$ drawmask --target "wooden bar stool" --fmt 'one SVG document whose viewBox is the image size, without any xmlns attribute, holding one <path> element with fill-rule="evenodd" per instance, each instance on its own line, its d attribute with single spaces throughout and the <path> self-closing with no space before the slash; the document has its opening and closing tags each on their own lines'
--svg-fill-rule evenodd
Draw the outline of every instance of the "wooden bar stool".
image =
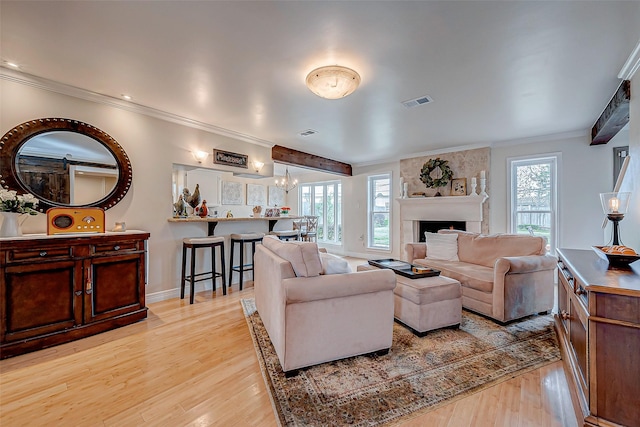
<svg viewBox="0 0 640 427">
<path fill-rule="evenodd" d="M 195 282 L 212 279 L 213 292 L 216 288 L 216 278 L 220 277 L 222 281 L 223 294 L 226 295 L 225 268 L 224 241 L 224 237 L 220 237 L 188 238 L 183 238 L 182 261 L 181 292 L 180 298 L 184 300 L 185 288 L 185 284 L 188 280 L 190 284 L 190 304 L 194 304 Z M 211 248 L 211 271 L 195 274 L 195 267 L 196 249 L 201 248 Z M 221 273 L 216 272 L 215 254 L 216 248 L 220 248 Z M 190 249 L 190 274 L 186 276 L 186 267 L 187 249 Z"/>
<path fill-rule="evenodd" d="M 230 259 L 229 282 L 229 288 L 232 284 L 233 271 L 239 272 L 239 290 L 243 290 L 243 275 L 244 271 L 254 271 L 253 262 L 253 257 L 255 253 L 255 246 L 257 242 L 261 242 L 264 236 L 264 233 L 245 233 L 241 234 L 230 234 Z M 245 245 L 245 244 L 251 243 L 251 250 L 252 252 L 251 263 L 245 265 L 244 255 Z M 240 246 L 239 251 L 239 256 L 240 258 L 238 266 L 234 266 L 234 247 L 237 242 Z"/>
<path fill-rule="evenodd" d="M 294 240 L 299 240 L 300 238 L 300 230 L 296 229 L 294 230 L 293 230 L 271 231 L 269 234 L 277 236 L 280 240 L 287 240 L 285 241 Z"/>
</svg>

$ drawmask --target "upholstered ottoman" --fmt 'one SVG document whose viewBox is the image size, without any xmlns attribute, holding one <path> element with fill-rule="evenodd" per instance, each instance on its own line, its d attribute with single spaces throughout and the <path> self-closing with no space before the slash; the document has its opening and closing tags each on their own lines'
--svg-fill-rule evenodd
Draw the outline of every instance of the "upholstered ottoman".
<svg viewBox="0 0 640 427">
<path fill-rule="evenodd" d="M 438 276 L 416 279 L 412 279 L 396 274 L 396 286 L 394 290 L 394 316 L 398 321 L 411 328 L 416 335 L 423 336 L 426 332 L 436 329 L 446 327 L 456 327 L 460 325 L 462 311 L 461 286 L 459 281 L 443 276 Z M 378 268 L 367 264 L 357 265 L 357 271 L 373 270 Z"/>
</svg>

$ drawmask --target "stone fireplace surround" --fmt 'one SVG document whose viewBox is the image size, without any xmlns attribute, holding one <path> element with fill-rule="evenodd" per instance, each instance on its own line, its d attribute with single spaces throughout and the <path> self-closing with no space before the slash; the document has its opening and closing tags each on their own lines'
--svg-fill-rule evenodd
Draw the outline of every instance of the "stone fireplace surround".
<svg viewBox="0 0 640 427">
<path fill-rule="evenodd" d="M 441 197 L 428 197 L 402 198 L 396 199 L 400 206 L 400 224 L 401 228 L 400 241 L 402 257 L 405 260 L 404 248 L 407 243 L 420 241 L 419 231 L 420 227 L 420 221 L 465 221 L 466 230 L 480 233 L 483 214 L 483 204 L 488 197 L 478 196 L 443 196 Z"/>
</svg>

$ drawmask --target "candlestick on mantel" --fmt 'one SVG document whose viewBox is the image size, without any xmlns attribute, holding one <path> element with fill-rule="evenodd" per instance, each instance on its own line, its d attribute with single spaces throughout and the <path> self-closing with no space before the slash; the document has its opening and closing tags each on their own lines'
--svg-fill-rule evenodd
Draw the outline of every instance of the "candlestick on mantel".
<svg viewBox="0 0 640 427">
<path fill-rule="evenodd" d="M 488 195 L 485 190 L 486 190 L 486 179 L 482 178 L 481 177 L 480 182 L 481 190 L 480 195 L 486 197 L 488 197 Z"/>
<path fill-rule="evenodd" d="M 485 170 L 482 170 L 480 174 L 480 178 L 483 179 L 487 178 L 486 177 L 485 172 Z"/>
<path fill-rule="evenodd" d="M 476 177 L 472 177 L 471 180 L 471 191 L 470 196 L 477 196 L 476 190 L 477 184 Z"/>
</svg>

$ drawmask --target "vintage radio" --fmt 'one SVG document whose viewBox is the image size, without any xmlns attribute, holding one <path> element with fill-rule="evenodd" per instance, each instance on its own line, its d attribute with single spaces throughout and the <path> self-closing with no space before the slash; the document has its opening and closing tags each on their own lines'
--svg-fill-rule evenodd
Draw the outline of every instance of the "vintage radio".
<svg viewBox="0 0 640 427">
<path fill-rule="evenodd" d="M 47 235 L 70 233 L 105 233 L 105 217 L 104 210 L 100 208 L 77 208 L 55 207 L 47 210 Z"/>
</svg>

